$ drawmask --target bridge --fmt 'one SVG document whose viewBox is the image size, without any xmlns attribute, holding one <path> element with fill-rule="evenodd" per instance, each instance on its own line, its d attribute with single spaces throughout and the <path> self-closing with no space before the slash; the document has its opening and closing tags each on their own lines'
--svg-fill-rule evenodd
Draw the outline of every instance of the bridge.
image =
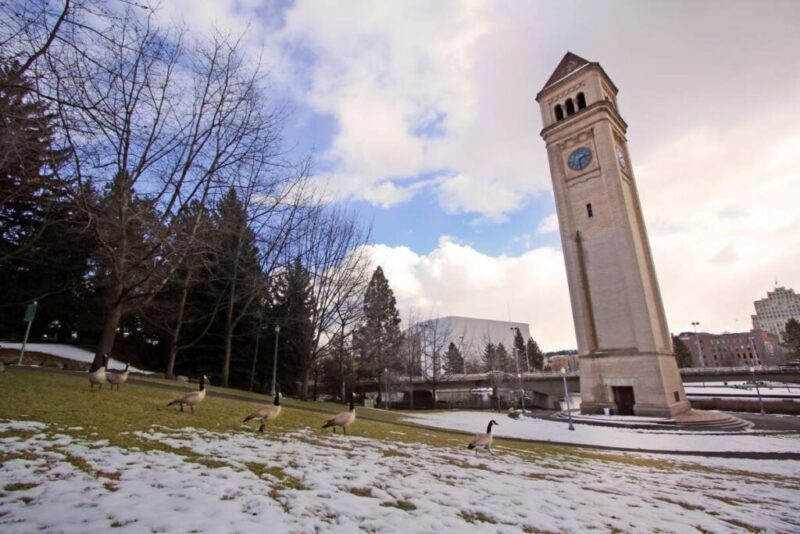
<svg viewBox="0 0 800 534">
<path fill-rule="evenodd" d="M 555 400 L 564 398 L 564 384 L 561 372 L 537 372 L 521 373 L 519 377 L 513 374 L 496 371 L 483 373 L 448 375 L 437 381 L 436 390 L 437 404 L 465 407 L 487 407 L 489 396 L 495 391 L 507 400 L 522 388 L 526 393 L 526 405 L 551 409 Z M 719 368 L 685 368 L 679 369 L 684 383 L 723 382 L 744 382 L 751 381 L 754 374 L 757 381 L 800 383 L 800 368 L 780 367 L 763 367 L 755 368 L 752 374 L 748 368 L 737 367 Z M 422 377 L 415 377 L 410 381 L 406 378 L 397 377 L 390 385 L 390 391 L 407 393 L 413 391 L 416 406 L 433 406 L 432 383 Z M 572 396 L 580 393 L 580 373 L 575 371 L 565 373 L 568 390 Z M 376 381 L 364 381 L 359 383 L 356 389 L 362 392 L 378 392 L 378 385 Z"/>
</svg>

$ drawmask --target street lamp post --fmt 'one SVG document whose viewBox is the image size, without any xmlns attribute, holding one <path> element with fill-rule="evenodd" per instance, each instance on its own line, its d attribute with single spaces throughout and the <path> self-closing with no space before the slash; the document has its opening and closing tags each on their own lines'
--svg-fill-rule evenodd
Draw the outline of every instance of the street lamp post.
<svg viewBox="0 0 800 534">
<path fill-rule="evenodd" d="M 701 323 L 694 321 L 691 323 L 694 329 L 695 339 L 697 345 L 698 353 L 699 358 L 701 367 L 705 368 L 705 364 L 702 351 L 702 347 L 698 336 L 697 335 L 697 326 Z"/>
<path fill-rule="evenodd" d="M 561 371 L 565 394 L 565 399 L 567 403 L 567 409 L 569 424 L 569 430 L 574 430 L 571 414 L 571 408 L 569 399 L 569 395 L 566 378 L 566 370 L 562 366 Z"/>
<path fill-rule="evenodd" d="M 277 369 L 278 347 L 280 329 L 280 325 L 275 325 L 275 334 L 276 334 L 274 351 L 273 364 L 273 368 L 271 388 L 271 396 L 274 396 L 276 391 L 276 377 Z"/>
<path fill-rule="evenodd" d="M 385 396 L 384 399 L 384 409 L 388 409 L 389 403 L 389 385 L 388 368 L 385 368 L 384 371 L 385 391 L 384 389 Z"/>
<path fill-rule="evenodd" d="M 513 338 L 512 345 L 514 347 L 515 361 L 516 373 L 518 380 L 518 387 L 521 397 L 521 408 L 523 412 L 525 412 L 524 397 L 524 390 L 522 386 L 521 377 L 519 366 L 519 351 L 515 343 L 516 337 Z M 520 331 L 515 327 L 510 327 L 510 330 L 517 332 Z"/>
<path fill-rule="evenodd" d="M 756 381 L 754 373 L 755 368 L 751 366 L 749 369 L 750 370 L 753 382 L 755 385 L 758 397 L 760 409 L 760 413 L 761 415 L 765 415 L 765 411 L 763 405 L 762 399 L 757 381 Z"/>
</svg>

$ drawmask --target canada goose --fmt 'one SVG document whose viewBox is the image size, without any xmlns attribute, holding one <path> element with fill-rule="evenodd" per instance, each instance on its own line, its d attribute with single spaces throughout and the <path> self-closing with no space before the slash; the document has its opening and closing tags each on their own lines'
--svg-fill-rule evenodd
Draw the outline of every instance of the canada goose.
<svg viewBox="0 0 800 534">
<path fill-rule="evenodd" d="M 107 372 L 107 379 L 110 384 L 111 389 L 113 390 L 113 386 L 116 385 L 118 391 L 120 386 L 120 385 L 126 382 L 128 374 L 129 363 L 126 363 L 126 366 L 123 372 Z"/>
<path fill-rule="evenodd" d="M 187 393 L 171 401 L 167 406 L 178 404 L 180 405 L 180 411 L 183 411 L 184 404 L 189 405 L 193 415 L 194 411 L 194 406 L 201 402 L 205 397 L 206 394 L 205 381 L 207 379 L 206 375 L 201 375 L 199 390 Z"/>
<path fill-rule="evenodd" d="M 469 444 L 468 449 L 475 449 L 476 457 L 479 448 L 485 448 L 493 457 L 494 455 L 491 449 L 493 439 L 492 432 L 492 425 L 498 425 L 497 421 L 491 420 L 488 425 L 486 433 L 481 434 L 477 434 Z"/>
<path fill-rule="evenodd" d="M 243 422 L 247 422 L 253 419 L 261 419 L 261 424 L 258 431 L 263 433 L 267 423 L 272 421 L 280 415 L 282 408 L 280 404 L 280 393 L 276 391 L 273 404 L 271 405 L 266 405 L 261 407 L 246 417 Z"/>
<path fill-rule="evenodd" d="M 94 385 L 99 385 L 99 389 L 102 390 L 102 385 L 106 383 L 107 377 L 106 368 L 108 364 L 109 357 L 108 353 L 104 354 L 101 367 L 94 371 L 89 373 L 88 376 L 90 383 L 90 388 L 93 392 Z"/>
<path fill-rule="evenodd" d="M 508 409 L 507 416 L 513 419 L 519 419 L 520 415 L 523 413 L 521 409 L 517 409 L 512 407 Z"/>
<path fill-rule="evenodd" d="M 346 428 L 353 423 L 356 417 L 354 402 L 354 396 L 352 391 L 350 397 L 349 411 L 340 413 L 327 421 L 322 427 L 323 428 L 333 427 L 333 433 L 337 433 L 335 429 L 338 426 L 342 428 L 345 435 L 346 435 Z"/>
</svg>

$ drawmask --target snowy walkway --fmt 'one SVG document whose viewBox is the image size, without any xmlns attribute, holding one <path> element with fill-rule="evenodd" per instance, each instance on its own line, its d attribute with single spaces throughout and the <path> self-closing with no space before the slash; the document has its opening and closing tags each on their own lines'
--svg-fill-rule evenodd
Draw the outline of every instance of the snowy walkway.
<svg viewBox="0 0 800 534">
<path fill-rule="evenodd" d="M 718 433 L 640 429 L 632 429 L 575 424 L 575 431 L 569 431 L 567 423 L 525 417 L 514 420 L 502 414 L 476 411 L 453 411 L 422 414 L 409 414 L 405 421 L 434 427 L 478 433 L 483 432 L 489 420 L 493 418 L 500 424 L 493 431 L 496 436 L 569 444 L 621 448 L 644 451 L 748 452 L 769 453 L 800 453 L 800 434 L 763 435 L 748 433 Z"/>
<path fill-rule="evenodd" d="M 38 352 L 44 354 L 48 354 L 69 360 L 85 363 L 91 363 L 94 359 L 94 353 L 78 347 L 62 344 L 34 343 L 28 343 L 26 346 L 26 352 Z M 125 363 L 115 359 L 111 358 L 109 362 L 109 369 L 122 371 L 125 367 Z M 0 346 L 5 349 L 20 350 L 22 343 L 0 342 Z M 135 367 L 130 367 L 129 371 L 133 373 L 152 374 L 151 372 L 139 369 Z"/>
<path fill-rule="evenodd" d="M 800 529 L 795 507 L 800 500 L 800 462 L 685 458 L 600 452 L 587 456 L 579 453 L 521 454 L 499 448 L 497 457 L 476 457 L 465 449 L 437 448 L 299 431 L 275 436 L 246 433 L 221 434 L 188 428 L 168 433 L 155 430 L 137 436 L 175 448 L 175 452 L 124 450 L 103 442 L 79 440 L 38 422 L 0 422 L 0 449 L 4 456 L 0 474 L 0 532 L 25 533 L 39 530 L 82 533 L 107 531 L 112 526 L 119 532 L 360 532 L 583 532 L 591 529 L 648 532 L 684 532 L 696 529 L 709 532 L 737 532 L 747 528 L 789 533 Z M 28 431 L 27 436 L 2 433 L 15 428 Z"/>
</svg>

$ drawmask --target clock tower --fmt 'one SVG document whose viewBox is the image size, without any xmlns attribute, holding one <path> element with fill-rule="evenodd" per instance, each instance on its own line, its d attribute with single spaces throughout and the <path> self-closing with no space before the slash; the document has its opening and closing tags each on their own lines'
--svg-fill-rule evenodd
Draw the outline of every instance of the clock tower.
<svg viewBox="0 0 800 534">
<path fill-rule="evenodd" d="M 620 415 L 671 416 L 688 411 L 689 407 L 672 348 L 626 140 L 627 125 L 620 115 L 616 100 L 617 88 L 599 64 L 567 52 L 537 97 L 544 127 L 541 133 L 547 148 L 579 354 L 581 405 L 582 413 L 601 413 L 605 407 Z"/>
</svg>

